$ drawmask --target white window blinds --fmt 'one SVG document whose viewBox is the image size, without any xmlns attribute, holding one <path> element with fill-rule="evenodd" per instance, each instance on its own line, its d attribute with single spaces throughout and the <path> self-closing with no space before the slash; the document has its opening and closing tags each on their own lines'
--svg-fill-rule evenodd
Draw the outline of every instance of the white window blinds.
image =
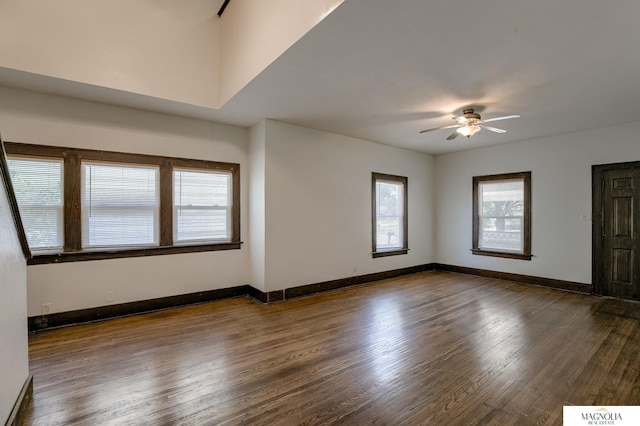
<svg viewBox="0 0 640 426">
<path fill-rule="evenodd" d="M 174 206 L 174 242 L 217 241 L 231 241 L 231 209 L 232 177 L 230 173 L 184 170 L 174 170 L 173 176 L 174 180 L 174 190 L 173 194 Z"/>
<path fill-rule="evenodd" d="M 88 248 L 101 247 L 159 245 L 159 168 L 155 166 L 146 166 L 82 162 L 82 233 L 83 247 Z"/>
<path fill-rule="evenodd" d="M 51 250 L 61 251 L 63 246 L 63 161 L 54 159 L 28 159 L 17 157 L 9 157 L 8 162 L 11 178 L 28 242 L 32 251 Z"/>
</svg>

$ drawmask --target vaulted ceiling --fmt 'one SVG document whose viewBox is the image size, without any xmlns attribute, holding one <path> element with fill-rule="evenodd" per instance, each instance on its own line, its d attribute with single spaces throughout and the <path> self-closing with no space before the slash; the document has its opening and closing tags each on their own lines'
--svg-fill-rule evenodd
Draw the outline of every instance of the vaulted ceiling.
<svg viewBox="0 0 640 426">
<path fill-rule="evenodd" d="M 598 1 L 594 0 L 533 1 L 509 0 L 427 2 L 423 0 L 346 0 L 340 6 L 292 46 L 218 110 L 195 108 L 160 99 L 152 99 L 107 90 L 90 94 L 96 100 L 249 126 L 262 119 L 268 118 L 409 149 L 436 154 L 474 147 L 542 137 L 619 124 L 639 120 L 635 114 L 640 108 L 640 24 L 640 2 L 633 0 Z M 483 131 L 469 139 L 461 137 L 447 142 L 448 130 L 419 134 L 420 130 L 454 123 L 450 118 L 473 106 L 487 118 L 510 114 L 521 114 L 521 118 L 494 124 L 509 131 L 501 135 Z M 59 93 L 83 98 L 83 90 L 67 81 Z M 17 76 L 0 73 L 0 84 L 12 84 Z M 47 83 L 40 80 L 32 86 L 40 90 Z M 224 14 L 229 13 L 234 5 L 232 0 Z"/>
</svg>

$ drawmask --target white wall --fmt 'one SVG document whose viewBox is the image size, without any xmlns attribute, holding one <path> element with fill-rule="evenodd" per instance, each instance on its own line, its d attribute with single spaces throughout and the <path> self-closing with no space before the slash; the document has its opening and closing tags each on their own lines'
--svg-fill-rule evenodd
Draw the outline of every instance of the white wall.
<svg viewBox="0 0 640 426">
<path fill-rule="evenodd" d="M 220 21 L 220 105 L 224 104 L 312 28 L 340 5 L 345 0 L 316 0 L 312 1 L 284 0 L 257 1 L 252 0 L 233 0 L 226 9 Z"/>
<path fill-rule="evenodd" d="M 273 0 L 269 1 L 235 0 L 228 6 L 221 19 L 216 14 L 222 1 L 194 0 L 131 1 L 127 0 L 60 0 L 53 2 L 34 0 L 3 0 L 0 7 L 0 67 L 22 71 L 200 106 L 218 109 L 320 21 L 345 0 L 317 0 L 309 2 L 294 0 Z"/>
<path fill-rule="evenodd" d="M 250 170 L 249 197 L 250 201 L 249 210 L 250 253 L 251 259 L 251 285 L 257 289 L 265 292 L 265 265 L 267 253 L 265 251 L 266 247 L 265 210 L 265 183 L 266 139 L 266 121 L 262 120 L 250 129 Z"/>
<path fill-rule="evenodd" d="M 22 71 L 200 106 L 218 109 L 293 44 L 345 0 L 319 0 L 308 2 L 293 0 L 273 0 L 269 1 L 235 0 L 229 5 L 221 19 L 216 15 L 221 1 L 197 0 L 130 1 L 126 0 L 60 0 L 53 2 L 33 0 L 5 0 L 0 7 L 0 67 Z"/>
<path fill-rule="evenodd" d="M 419 265 L 434 262 L 433 235 L 434 184 L 432 156 L 329 133 L 267 120 L 266 125 L 266 266 L 265 270 L 266 290 L 271 291 L 347 277 Z M 375 172 L 408 176 L 409 218 L 409 254 L 373 259 L 371 255 L 371 173 Z"/>
<path fill-rule="evenodd" d="M 6 141 L 98 149 L 239 163 L 241 168 L 241 237 L 244 241 L 248 236 L 248 130 L 243 128 L 88 102 L 12 89 L 0 88 L 0 128 Z M 32 266 L 28 267 L 28 316 L 40 315 L 42 303 L 51 303 L 51 313 L 107 305 L 106 291 L 115 291 L 115 304 L 248 284 L 250 277 L 248 271 L 248 249 L 244 246 L 239 250 L 210 252 Z"/>
<path fill-rule="evenodd" d="M 640 122 L 539 139 L 500 145 L 436 156 L 437 206 L 436 210 L 437 236 L 436 241 L 438 262 L 448 264 L 543 277 L 591 284 L 591 222 L 581 220 L 581 214 L 591 215 L 591 165 L 640 160 L 640 144 L 637 136 L 640 132 Z M 473 255 L 469 251 L 472 245 L 472 176 L 513 172 L 532 171 L 532 252 L 535 257 L 530 261 L 496 258 Z"/>
<path fill-rule="evenodd" d="M 26 264 L 16 232 L 6 193 L 0 181 L 0 367 L 0 424 L 4 424 L 8 418 L 10 413 L 29 374 L 28 365 L 27 329 L 26 272 Z"/>
<path fill-rule="evenodd" d="M 23 71 L 202 106 L 218 107 L 219 44 L 218 39 L 219 22 L 216 6 L 209 0 L 165 0 L 161 1 L 97 0 L 58 0 L 54 2 L 34 0 L 4 0 L 0 8 L 0 66 Z"/>
</svg>

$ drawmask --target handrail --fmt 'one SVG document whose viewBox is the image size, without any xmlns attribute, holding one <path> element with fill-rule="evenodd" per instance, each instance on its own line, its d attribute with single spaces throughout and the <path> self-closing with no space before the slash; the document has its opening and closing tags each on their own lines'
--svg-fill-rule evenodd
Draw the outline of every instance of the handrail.
<svg viewBox="0 0 640 426">
<path fill-rule="evenodd" d="M 223 13 L 230 1 L 231 0 L 225 0 L 224 2 L 217 13 L 218 17 L 221 17 Z"/>
<path fill-rule="evenodd" d="M 10 176 L 9 171 L 4 143 L 0 134 L 0 179 L 2 180 L 9 204 L 11 212 L 20 243 L 25 259 L 31 259 L 32 255 L 24 229 L 13 187 Z"/>
</svg>

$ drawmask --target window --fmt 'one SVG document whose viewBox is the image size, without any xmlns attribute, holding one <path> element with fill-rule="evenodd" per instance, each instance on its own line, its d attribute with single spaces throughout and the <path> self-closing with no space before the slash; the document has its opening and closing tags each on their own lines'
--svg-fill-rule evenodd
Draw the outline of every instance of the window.
<svg viewBox="0 0 640 426">
<path fill-rule="evenodd" d="M 230 173 L 225 173 L 204 171 L 174 170 L 174 190 L 173 194 L 174 206 L 174 241 L 180 243 L 206 240 L 217 241 L 229 241 L 231 236 L 231 205 L 232 181 Z"/>
<path fill-rule="evenodd" d="M 94 248 L 120 246 L 159 245 L 159 168 L 146 166 L 92 163 L 82 162 L 82 248 Z"/>
<path fill-rule="evenodd" d="M 372 201 L 373 257 L 379 257 L 404 254 L 408 253 L 407 232 L 407 178 L 403 177 L 383 174 L 373 172 L 372 177 Z"/>
<path fill-rule="evenodd" d="M 34 252 L 47 250 L 56 251 L 61 250 L 63 245 L 63 164 L 62 160 L 52 159 L 14 157 L 8 159 L 11 178 L 19 207 L 20 215 L 23 221 L 29 246 Z"/>
<path fill-rule="evenodd" d="M 134 154 L 11 143 L 6 143 L 10 172 L 31 248 L 35 255 L 28 264 L 34 264 L 203 251 L 240 249 L 240 169 L 238 164 Z"/>
<path fill-rule="evenodd" d="M 473 178 L 473 246 L 472 250 L 474 254 L 530 260 L 531 256 L 530 214 L 531 210 L 531 172 L 522 172 L 501 175 L 481 176 Z"/>
</svg>

